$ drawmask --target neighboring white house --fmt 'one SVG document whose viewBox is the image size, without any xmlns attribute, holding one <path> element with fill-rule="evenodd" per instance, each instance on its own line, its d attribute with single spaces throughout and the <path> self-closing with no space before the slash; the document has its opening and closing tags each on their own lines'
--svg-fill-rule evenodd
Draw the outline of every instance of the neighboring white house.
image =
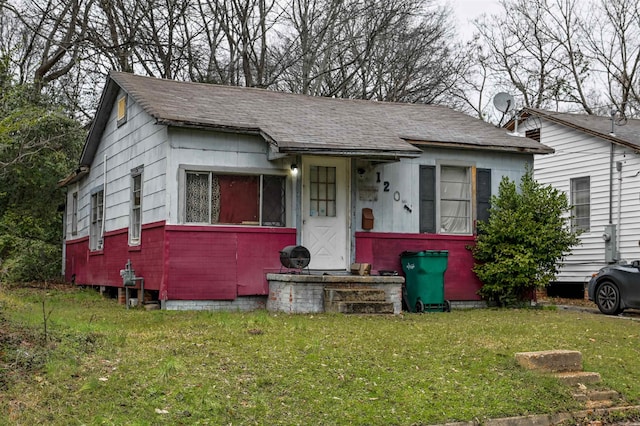
<svg viewBox="0 0 640 426">
<path fill-rule="evenodd" d="M 584 284 L 604 264 L 618 262 L 629 262 L 640 257 L 640 120 L 626 119 L 554 112 L 525 108 L 521 113 L 518 131 L 554 149 L 555 154 L 535 156 L 534 176 L 539 182 L 550 185 L 566 193 L 573 208 L 571 226 L 582 231 L 580 238 L 582 244 L 574 249 L 566 259 L 558 277 L 558 283 Z"/>
</svg>

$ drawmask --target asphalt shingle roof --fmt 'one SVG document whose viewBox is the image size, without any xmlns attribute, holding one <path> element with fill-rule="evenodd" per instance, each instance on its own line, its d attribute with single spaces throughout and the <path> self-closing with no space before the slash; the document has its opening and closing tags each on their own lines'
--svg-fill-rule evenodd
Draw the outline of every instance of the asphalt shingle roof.
<svg viewBox="0 0 640 426">
<path fill-rule="evenodd" d="M 524 108 L 523 113 L 541 117 L 562 125 L 567 126 L 586 133 L 635 149 L 640 149 L 640 120 L 636 119 L 627 119 L 619 122 L 614 125 L 612 134 L 612 126 L 611 117 L 580 114 L 555 112 L 542 110 L 531 108 Z"/>
<path fill-rule="evenodd" d="M 416 157 L 422 152 L 415 145 L 431 144 L 458 147 L 532 153 L 548 153 L 554 150 L 531 139 L 508 135 L 506 130 L 443 106 L 326 98 L 279 92 L 262 89 L 184 82 L 140 76 L 119 72 L 111 72 L 105 93 L 110 92 L 111 96 L 103 96 L 94 125 L 86 144 L 96 143 L 106 119 L 99 114 L 106 114 L 111 107 L 103 104 L 114 101 L 116 88 L 113 83 L 125 91 L 161 124 L 215 128 L 222 130 L 259 133 L 276 146 L 279 153 L 340 153 L 344 155 L 371 155 L 403 157 Z M 94 150 L 86 146 L 81 164 L 89 164 L 88 160 Z"/>
</svg>

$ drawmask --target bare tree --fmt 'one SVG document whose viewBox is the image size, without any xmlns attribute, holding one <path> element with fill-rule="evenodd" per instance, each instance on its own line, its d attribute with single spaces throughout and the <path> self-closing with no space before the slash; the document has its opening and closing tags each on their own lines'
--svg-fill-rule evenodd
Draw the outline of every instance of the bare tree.
<svg viewBox="0 0 640 426">
<path fill-rule="evenodd" d="M 607 97 L 611 105 L 623 115 L 636 114 L 640 103 L 638 88 L 639 83 L 640 45 L 640 14 L 638 0 L 621 0 L 613 2 L 600 1 L 598 13 L 594 13 L 585 31 L 586 37 L 592 58 L 603 68 L 604 82 L 607 88 Z M 632 102 L 635 104 L 633 110 L 629 107 Z"/>
<path fill-rule="evenodd" d="M 80 0 L 50 0 L 43 2 L 33 0 L 29 1 L 3 2 L 0 6 L 6 12 L 12 13 L 15 19 L 19 20 L 22 26 L 19 30 L 21 35 L 20 56 L 15 59 L 22 81 L 32 80 L 38 92 L 46 85 L 71 71 L 78 61 L 81 48 L 86 33 L 87 17 L 87 9 L 93 0 L 88 0 L 86 5 Z"/>
</svg>

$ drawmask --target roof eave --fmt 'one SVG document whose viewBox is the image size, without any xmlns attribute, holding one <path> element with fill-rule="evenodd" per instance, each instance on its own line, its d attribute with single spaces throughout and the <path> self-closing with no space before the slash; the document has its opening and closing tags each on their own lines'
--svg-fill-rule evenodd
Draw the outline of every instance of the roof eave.
<svg viewBox="0 0 640 426">
<path fill-rule="evenodd" d="M 70 175 L 59 181 L 57 185 L 59 188 L 67 186 L 79 181 L 80 180 L 89 173 L 90 169 L 86 166 L 80 166 L 80 167 L 70 174 Z"/>
<path fill-rule="evenodd" d="M 582 132 L 608 141 L 623 146 L 630 148 L 637 152 L 640 152 L 638 145 L 636 145 L 625 140 L 618 138 L 615 134 L 599 132 L 567 121 L 552 115 L 545 113 L 545 111 L 529 108 L 524 108 L 523 111 L 529 114 L 538 116 L 547 120 Z"/>
<path fill-rule="evenodd" d="M 408 151 L 396 150 L 374 149 L 346 149 L 326 147 L 284 147 L 279 149 L 279 152 L 287 154 L 308 155 L 323 155 L 340 156 L 356 158 L 381 159 L 390 160 L 399 160 L 403 158 L 417 158 L 421 155 L 421 151 Z"/>
<path fill-rule="evenodd" d="M 268 139 L 268 136 L 257 127 L 221 125 L 212 123 L 206 123 L 193 121 L 173 119 L 159 118 L 156 117 L 156 124 L 169 126 L 172 127 L 180 127 L 197 129 L 208 130 L 216 130 L 227 133 L 249 134 L 260 135 Z"/>
<path fill-rule="evenodd" d="M 423 141 L 416 141 L 408 140 L 408 142 L 416 146 L 426 146 L 453 149 L 463 149 L 483 151 L 492 151 L 509 152 L 527 154 L 551 154 L 555 152 L 553 148 L 540 144 L 541 148 L 531 147 L 505 146 L 501 145 L 479 145 L 457 142 L 445 142 Z"/>
</svg>

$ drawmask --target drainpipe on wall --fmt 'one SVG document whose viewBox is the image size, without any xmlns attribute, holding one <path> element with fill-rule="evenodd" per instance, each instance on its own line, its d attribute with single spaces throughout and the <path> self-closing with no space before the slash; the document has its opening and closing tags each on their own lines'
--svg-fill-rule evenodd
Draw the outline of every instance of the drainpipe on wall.
<svg viewBox="0 0 640 426">
<path fill-rule="evenodd" d="M 617 216 L 617 226 L 616 251 L 618 259 L 622 258 L 620 254 L 621 220 L 621 213 L 622 179 L 622 162 L 617 160 L 616 165 L 616 169 L 618 172 L 618 193 Z"/>
<path fill-rule="evenodd" d="M 610 157 L 609 180 L 609 224 L 612 224 L 613 206 L 613 169 L 614 163 L 613 165 L 614 155 L 614 145 L 611 141 L 610 150 Z"/>
<path fill-rule="evenodd" d="M 104 249 L 104 238 L 106 218 L 106 201 L 107 195 L 106 191 L 107 183 L 107 156 L 108 155 L 104 154 L 103 167 L 103 199 L 102 222 L 102 226 L 101 233 L 100 237 L 102 241 L 102 246 Z"/>
</svg>

